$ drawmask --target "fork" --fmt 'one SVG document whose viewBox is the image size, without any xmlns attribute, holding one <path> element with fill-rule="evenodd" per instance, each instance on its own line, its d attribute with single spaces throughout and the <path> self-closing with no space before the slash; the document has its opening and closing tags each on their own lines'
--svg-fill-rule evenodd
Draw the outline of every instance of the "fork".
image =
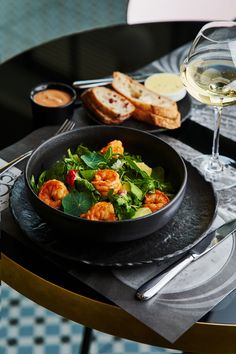
<svg viewBox="0 0 236 354">
<path fill-rule="evenodd" d="M 0 167 L 0 176 L 18 163 L 23 160 L 30 156 L 33 153 L 34 149 L 32 149 L 23 154 L 20 155 L 14 159 L 4 165 Z M 53 136 L 55 136 L 65 132 L 68 131 L 72 130 L 74 127 L 75 123 L 70 120 L 66 119 Z"/>
</svg>

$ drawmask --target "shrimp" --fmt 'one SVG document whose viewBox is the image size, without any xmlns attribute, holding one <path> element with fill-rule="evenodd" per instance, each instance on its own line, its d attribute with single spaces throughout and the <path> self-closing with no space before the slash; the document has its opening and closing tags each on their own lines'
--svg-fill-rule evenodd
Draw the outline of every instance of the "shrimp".
<svg viewBox="0 0 236 354">
<path fill-rule="evenodd" d="M 113 189 L 113 194 L 116 194 L 121 190 L 122 186 L 119 175 L 116 171 L 107 169 L 103 169 L 105 170 L 97 170 L 95 174 L 94 178 L 92 181 L 93 186 L 99 191 L 102 196 L 107 196 L 109 191 L 109 190 Z"/>
<path fill-rule="evenodd" d="M 153 212 L 154 212 L 160 209 L 170 202 L 170 200 L 168 196 L 164 193 L 156 189 L 154 193 L 149 193 L 145 195 L 144 203 L 144 207 L 148 207 Z"/>
<path fill-rule="evenodd" d="M 89 220 L 104 221 L 116 221 L 117 219 L 112 203 L 108 202 L 98 202 L 92 206 L 85 214 L 81 214 L 80 217 L 85 218 Z"/>
<path fill-rule="evenodd" d="M 109 148 L 110 146 L 112 150 L 113 155 L 114 154 L 116 153 L 118 154 L 122 154 L 124 153 L 124 149 L 121 141 L 119 140 L 114 140 L 110 142 L 106 145 L 108 146 L 103 147 L 100 151 L 101 154 L 105 154 Z M 117 158 L 119 157 L 119 155 L 115 155 L 112 157 Z"/>
<path fill-rule="evenodd" d="M 40 189 L 38 196 L 43 202 L 52 207 L 58 209 L 60 208 L 62 201 L 62 200 L 69 192 L 67 188 L 64 183 L 58 180 L 54 179 L 45 182 Z"/>
</svg>

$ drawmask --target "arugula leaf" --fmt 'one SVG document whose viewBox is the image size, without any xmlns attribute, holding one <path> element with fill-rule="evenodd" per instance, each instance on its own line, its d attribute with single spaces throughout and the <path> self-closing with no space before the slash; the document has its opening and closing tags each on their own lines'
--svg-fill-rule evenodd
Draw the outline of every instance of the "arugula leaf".
<svg viewBox="0 0 236 354">
<path fill-rule="evenodd" d="M 134 161 L 129 157 L 131 156 L 126 156 L 125 159 L 127 164 L 131 169 L 135 171 L 139 174 L 144 178 L 148 178 L 149 177 L 147 173 L 139 168 L 135 162 L 136 161 Z"/>
<path fill-rule="evenodd" d="M 67 151 L 67 157 L 64 157 L 63 160 L 66 166 L 67 172 L 72 169 L 73 170 L 78 170 L 80 161 L 79 156 L 76 154 L 72 154 L 71 150 L 69 148 Z"/>
<path fill-rule="evenodd" d="M 111 199 L 111 201 L 114 207 L 116 215 L 117 215 L 119 220 L 130 219 L 135 213 L 136 209 L 132 204 L 132 200 L 129 194 L 126 195 L 113 195 Z"/>
<path fill-rule="evenodd" d="M 37 183 L 36 183 L 34 175 L 32 175 L 30 180 L 30 184 L 33 190 L 37 195 L 38 193 Z"/>
<path fill-rule="evenodd" d="M 107 160 L 111 159 L 113 154 L 112 149 L 113 148 L 109 147 L 104 155 L 103 155 L 106 160 Z"/>
<path fill-rule="evenodd" d="M 99 153 L 95 152 L 90 152 L 84 155 L 81 155 L 81 159 L 89 168 L 94 169 L 98 169 L 100 168 L 106 164 L 106 160 L 104 156 Z"/>
<path fill-rule="evenodd" d="M 144 194 L 147 194 L 145 193 L 153 191 L 157 188 L 158 190 L 159 184 L 159 183 L 153 179 L 152 178 L 148 178 L 148 179 L 143 180 L 142 186 L 141 188 Z"/>
<path fill-rule="evenodd" d="M 87 212 L 94 203 L 94 199 L 92 195 L 92 194 L 84 192 L 78 192 L 77 190 L 73 189 L 73 191 L 66 196 L 62 201 L 62 205 L 65 213 L 75 216 L 79 216 L 82 214 Z"/>
<path fill-rule="evenodd" d="M 127 157 L 136 162 L 142 162 L 142 157 L 139 155 L 135 155 L 131 154 L 128 152 L 124 152 L 124 155 L 122 155 L 126 158 Z"/>
<path fill-rule="evenodd" d="M 39 190 L 46 180 L 46 171 L 43 171 L 40 175 L 39 177 L 37 186 L 38 190 Z"/>
</svg>

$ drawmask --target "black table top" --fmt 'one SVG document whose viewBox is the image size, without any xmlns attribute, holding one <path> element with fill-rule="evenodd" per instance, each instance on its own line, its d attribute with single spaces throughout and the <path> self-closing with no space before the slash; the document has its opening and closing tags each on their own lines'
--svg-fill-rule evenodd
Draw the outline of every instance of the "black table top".
<svg viewBox="0 0 236 354">
<path fill-rule="evenodd" d="M 83 43 L 89 38 L 85 35 L 71 36 L 66 39 L 54 41 L 23 54 L 7 62 L 0 67 L 0 74 L 2 78 L 0 85 L 0 104 L 1 116 L 5 119 L 1 126 L 1 135 L 0 139 L 1 145 L 0 157 L 5 160 L 10 160 L 20 153 L 38 145 L 42 141 L 51 136 L 56 127 L 45 127 L 32 132 L 32 119 L 29 98 L 30 89 L 38 83 L 52 80 L 65 82 L 70 84 L 77 79 L 89 78 L 109 75 L 115 68 L 125 71 L 131 71 L 138 70 L 138 66 L 144 66 L 144 71 L 154 70 L 155 65 L 147 63 L 160 57 L 176 47 L 170 38 L 174 38 L 173 32 L 176 27 L 175 23 L 167 28 L 173 34 L 169 36 L 169 45 L 163 47 L 159 56 L 144 58 L 142 63 L 122 64 L 113 63 L 105 68 L 100 62 L 101 70 L 92 68 L 89 73 L 88 67 L 84 66 L 84 72 L 75 61 L 78 59 L 78 52 L 75 60 L 73 50 L 66 51 L 68 44 Z M 3 253 L 19 264 L 36 274 L 69 290 L 78 292 L 90 298 L 109 303 L 107 299 L 76 280 L 63 269 L 46 258 L 42 258 L 36 249 L 30 248 L 23 242 L 21 237 L 15 237 L 7 235 L 3 231 Z M 192 118 L 187 119 L 180 128 L 174 131 L 166 131 L 161 133 L 168 140 L 178 141 L 181 146 L 189 146 L 199 153 L 210 153 L 212 141 L 212 130 L 198 119 L 199 113 L 202 107 L 193 102 Z M 202 319 L 203 322 L 210 323 L 236 324 L 236 292 L 234 291 Z M 236 160 L 236 135 L 232 131 L 230 124 L 228 129 L 224 127 L 224 134 L 220 141 L 220 153 Z M 95 124 L 88 117 L 79 104 L 74 118 L 77 127 Z M 234 109 L 227 110 L 228 123 L 235 119 Z M 59 63 L 57 55 L 52 55 L 57 53 L 59 47 L 65 57 Z M 3 222 L 11 223 L 10 215 L 3 213 Z M 160 24 L 148 27 L 149 31 L 160 29 Z M 197 27 L 193 25 L 191 33 L 194 37 Z M 100 31 L 101 41 L 105 38 L 105 32 Z M 25 164 L 21 162 L 17 167 L 23 169 Z M 14 127 L 12 134 L 8 134 L 10 127 Z M 235 203 L 235 199 L 231 199 L 231 204 Z M 179 25 L 179 32 L 181 32 L 182 25 Z M 13 230 L 19 226 L 12 225 Z M 150 50 L 151 54 L 157 54 Z M 139 30 L 144 28 L 140 25 Z M 184 44 L 179 41 L 177 44 Z"/>
</svg>

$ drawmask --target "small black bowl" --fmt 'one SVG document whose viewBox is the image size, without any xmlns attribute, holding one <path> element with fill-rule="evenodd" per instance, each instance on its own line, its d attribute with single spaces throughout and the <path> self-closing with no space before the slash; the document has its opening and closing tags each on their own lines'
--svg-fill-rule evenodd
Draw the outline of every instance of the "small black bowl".
<svg viewBox="0 0 236 354">
<path fill-rule="evenodd" d="M 159 138 L 151 134 L 134 129 L 122 127 L 100 126 L 92 126 L 75 130 L 61 134 L 50 139 L 37 148 L 28 161 L 25 170 L 25 180 L 30 200 L 34 208 L 42 218 L 44 220 L 58 230 L 58 238 L 62 234 L 69 239 L 71 238 L 83 241 L 110 242 L 120 242 L 138 239 L 150 234 L 164 226 L 172 218 L 179 208 L 184 196 L 187 180 L 187 172 L 185 164 L 183 160 L 177 152 L 169 145 Z M 176 191 L 175 197 L 163 208 L 155 212 L 139 218 L 112 222 L 104 221 L 93 221 L 78 217 L 71 216 L 59 210 L 54 209 L 42 202 L 34 192 L 31 186 L 30 181 L 32 175 L 38 177 L 41 172 L 49 168 L 53 163 L 64 155 L 68 148 L 76 148 L 80 143 L 92 150 L 97 150 L 101 148 L 111 141 L 116 139 L 122 141 L 126 151 L 132 154 L 141 155 L 143 160 L 150 166 L 162 165 L 165 170 L 167 177 L 173 184 Z"/>
<path fill-rule="evenodd" d="M 66 119 L 70 119 L 73 117 L 75 102 L 77 98 L 77 94 L 75 90 L 71 86 L 64 83 L 56 82 L 49 82 L 47 83 L 42 83 L 33 88 L 30 93 L 30 97 L 33 119 L 33 128 L 36 129 L 48 125 L 58 125 L 62 123 Z M 47 90 L 56 90 L 60 92 L 64 93 L 70 97 L 70 100 L 64 104 L 62 103 L 56 106 L 50 106 L 39 104 L 35 99 L 35 95 L 42 92 L 47 92 Z"/>
</svg>

